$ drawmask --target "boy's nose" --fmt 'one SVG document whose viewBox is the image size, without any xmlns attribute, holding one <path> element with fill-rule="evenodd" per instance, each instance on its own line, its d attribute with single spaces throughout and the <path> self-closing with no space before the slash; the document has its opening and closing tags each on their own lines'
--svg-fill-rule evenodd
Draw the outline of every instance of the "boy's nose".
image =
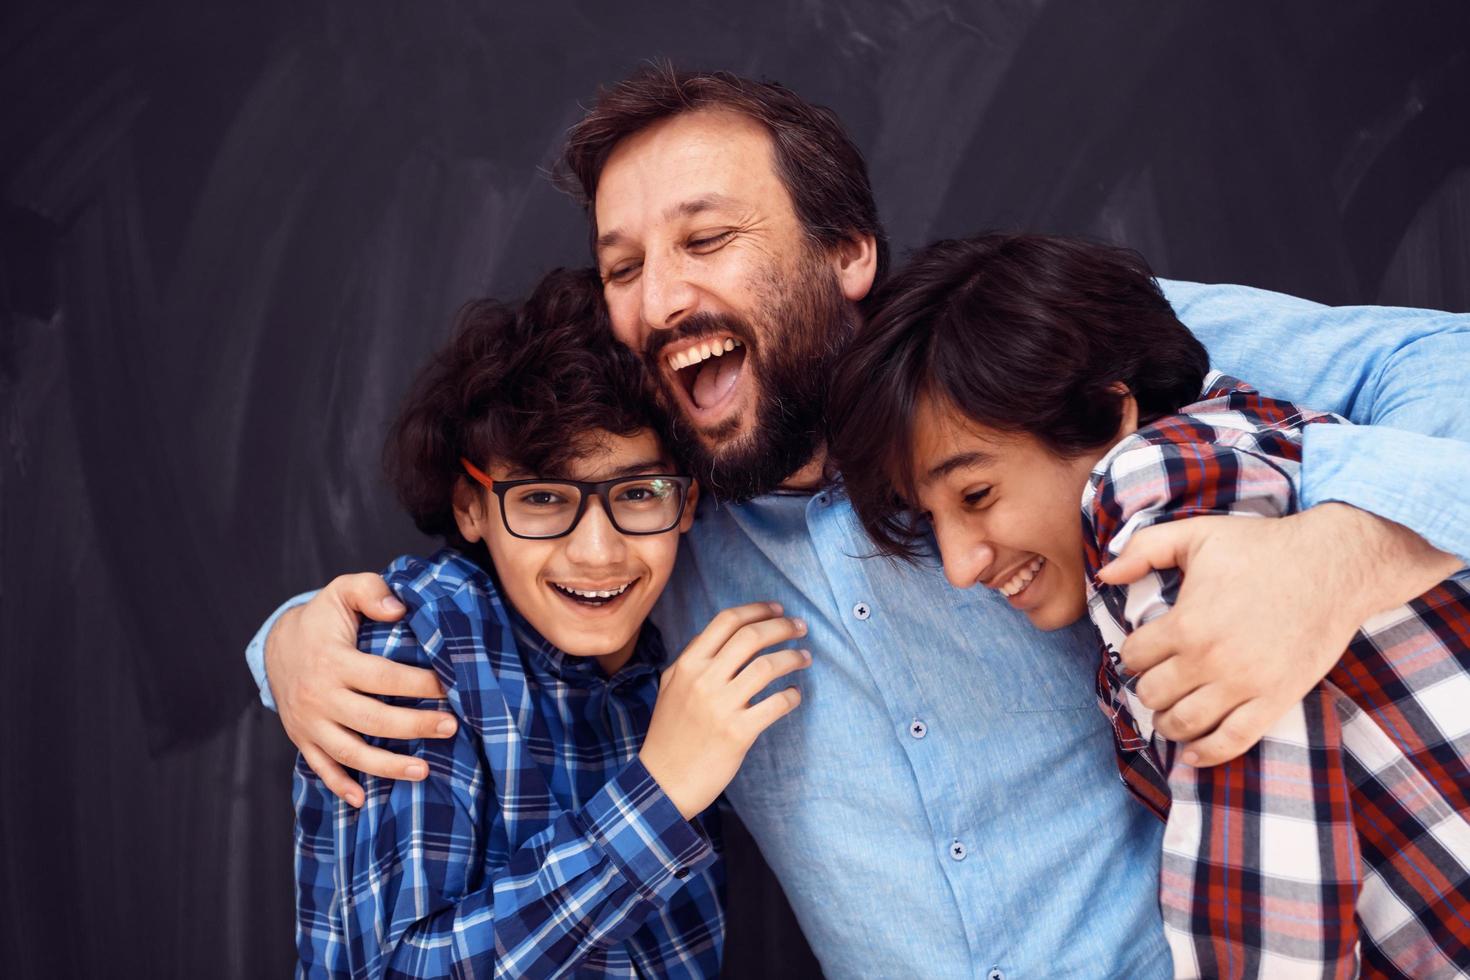
<svg viewBox="0 0 1470 980">
<path fill-rule="evenodd" d="M 969 589 L 980 582 L 994 565 L 996 558 L 996 550 L 974 533 L 948 532 L 936 523 L 935 532 L 946 577 L 950 584 L 959 589 Z"/>
<path fill-rule="evenodd" d="M 612 524 L 599 499 L 595 497 L 588 500 L 586 510 L 578 524 L 567 538 L 567 558 L 575 563 L 587 565 L 604 565 L 621 561 L 624 555 L 625 547 L 623 537 Z"/>
</svg>

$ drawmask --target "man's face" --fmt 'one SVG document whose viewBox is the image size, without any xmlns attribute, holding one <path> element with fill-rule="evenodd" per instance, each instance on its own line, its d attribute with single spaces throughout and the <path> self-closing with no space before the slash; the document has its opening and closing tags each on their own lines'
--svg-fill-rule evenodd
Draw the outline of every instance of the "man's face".
<svg viewBox="0 0 1470 980">
<path fill-rule="evenodd" d="M 702 483 L 722 498 L 739 500 L 770 491 L 813 459 L 820 447 L 823 403 L 832 362 L 851 336 L 855 311 L 839 272 L 843 257 L 815 246 L 805 233 L 774 164 L 772 140 L 762 125 L 740 114 L 698 110 L 661 121 L 619 143 L 603 168 L 596 195 L 597 258 L 617 339 L 644 356 L 664 406 L 675 420 L 675 451 Z"/>
</svg>

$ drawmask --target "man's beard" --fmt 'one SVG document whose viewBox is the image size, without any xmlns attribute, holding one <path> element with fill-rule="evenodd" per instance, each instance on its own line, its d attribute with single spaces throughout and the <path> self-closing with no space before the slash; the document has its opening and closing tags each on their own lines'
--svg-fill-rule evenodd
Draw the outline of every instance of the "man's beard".
<svg viewBox="0 0 1470 980">
<path fill-rule="evenodd" d="M 837 358 L 852 339 L 854 310 L 841 293 L 834 272 L 810 252 L 790 280 L 774 274 L 761 284 L 752 320 L 721 314 L 696 314 L 669 331 L 655 333 L 643 353 L 660 402 L 670 419 L 670 447 L 677 460 L 717 499 L 738 503 L 772 491 L 813 460 L 824 441 L 824 408 L 830 378 Z M 671 381 L 660 365 L 661 351 L 674 341 L 724 333 L 732 335 L 745 345 L 744 382 L 755 385 L 755 422 L 739 435 L 744 419 L 737 415 L 701 436 L 683 415 L 677 397 L 667 388 Z"/>
</svg>

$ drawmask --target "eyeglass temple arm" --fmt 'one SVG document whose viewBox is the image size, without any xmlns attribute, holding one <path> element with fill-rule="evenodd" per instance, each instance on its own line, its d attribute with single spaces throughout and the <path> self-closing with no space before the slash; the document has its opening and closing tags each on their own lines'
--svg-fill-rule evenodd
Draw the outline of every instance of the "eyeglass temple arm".
<svg viewBox="0 0 1470 980">
<path fill-rule="evenodd" d="M 465 457 L 460 457 L 460 462 L 462 466 L 469 475 L 478 482 L 490 489 L 494 489 L 494 480 L 478 468 Z"/>
</svg>

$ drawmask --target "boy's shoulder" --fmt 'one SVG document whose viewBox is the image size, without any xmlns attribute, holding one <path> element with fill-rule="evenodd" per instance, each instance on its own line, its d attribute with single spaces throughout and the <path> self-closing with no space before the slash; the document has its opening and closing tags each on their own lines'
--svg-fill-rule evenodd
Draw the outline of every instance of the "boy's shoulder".
<svg viewBox="0 0 1470 980">
<path fill-rule="evenodd" d="M 449 648 L 467 642 L 482 650 L 492 650 L 511 644 L 511 620 L 492 577 L 476 563 L 458 551 L 446 548 L 430 556 L 402 555 L 392 561 L 381 574 L 391 591 L 406 606 L 406 613 L 398 623 L 363 622 L 359 631 L 359 648 L 394 659 L 424 664 L 448 657 Z"/>
</svg>

